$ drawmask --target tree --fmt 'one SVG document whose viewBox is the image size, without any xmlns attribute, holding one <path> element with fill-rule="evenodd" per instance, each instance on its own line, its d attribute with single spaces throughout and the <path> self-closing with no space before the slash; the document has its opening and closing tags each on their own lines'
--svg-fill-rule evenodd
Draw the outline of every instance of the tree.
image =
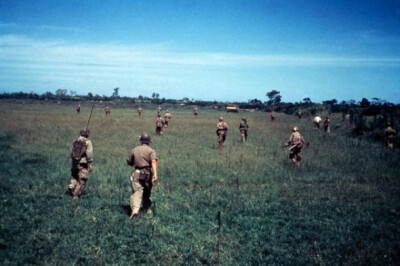
<svg viewBox="0 0 400 266">
<path fill-rule="evenodd" d="M 261 100 L 259 100 L 255 98 L 256 99 L 249 100 L 249 103 L 252 104 L 261 104 L 262 103 Z"/>
<path fill-rule="evenodd" d="M 120 96 L 118 94 L 119 88 L 117 87 L 118 88 L 114 88 L 114 93 L 113 91 L 112 97 L 118 98 Z"/>
<path fill-rule="evenodd" d="M 303 99 L 303 102 L 306 104 L 311 104 L 312 102 L 310 98 L 308 97 L 307 97 Z"/>
<path fill-rule="evenodd" d="M 364 108 L 365 108 L 370 106 L 370 102 L 365 98 L 362 98 L 361 103 L 360 101 L 360 106 Z"/>
<path fill-rule="evenodd" d="M 281 96 L 279 91 L 273 90 L 269 92 L 265 95 L 270 99 L 267 102 L 267 104 L 279 104 L 281 101 L 281 97 L 283 96 Z"/>
<path fill-rule="evenodd" d="M 56 92 L 57 97 L 62 98 L 67 94 L 67 90 L 65 89 L 57 89 Z"/>
</svg>

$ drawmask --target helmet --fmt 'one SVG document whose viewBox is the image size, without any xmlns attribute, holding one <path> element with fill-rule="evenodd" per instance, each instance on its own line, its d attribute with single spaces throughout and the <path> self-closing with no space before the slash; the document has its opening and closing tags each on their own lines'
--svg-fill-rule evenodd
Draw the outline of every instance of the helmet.
<svg viewBox="0 0 400 266">
<path fill-rule="evenodd" d="M 242 117 L 242 120 L 245 121 L 246 121 L 246 117 Z"/>
<path fill-rule="evenodd" d="M 219 121 L 222 122 L 223 121 L 223 117 L 219 117 Z"/>
<path fill-rule="evenodd" d="M 294 126 L 292 130 L 294 132 L 299 131 L 299 128 L 296 126 Z"/>
<path fill-rule="evenodd" d="M 149 144 L 151 142 L 151 138 L 149 134 L 145 133 L 142 133 L 140 136 L 139 141 L 142 143 Z"/>
<path fill-rule="evenodd" d="M 85 137 L 89 137 L 90 133 L 89 129 L 85 128 L 84 128 L 80 130 L 80 135 Z"/>
</svg>

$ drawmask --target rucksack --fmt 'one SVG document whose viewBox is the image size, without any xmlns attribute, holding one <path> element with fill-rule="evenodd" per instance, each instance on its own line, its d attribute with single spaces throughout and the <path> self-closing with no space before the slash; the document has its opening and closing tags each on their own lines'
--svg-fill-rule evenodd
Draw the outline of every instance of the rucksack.
<svg viewBox="0 0 400 266">
<path fill-rule="evenodd" d="M 71 157 L 74 161 L 78 161 L 78 163 L 85 154 L 87 149 L 87 148 L 86 144 L 84 140 L 76 139 L 73 143 L 72 151 L 71 153 Z"/>
</svg>

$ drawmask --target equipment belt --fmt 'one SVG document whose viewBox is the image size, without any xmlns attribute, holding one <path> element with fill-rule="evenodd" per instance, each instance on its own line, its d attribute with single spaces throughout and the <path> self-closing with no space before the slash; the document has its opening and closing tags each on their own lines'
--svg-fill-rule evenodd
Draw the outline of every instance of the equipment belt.
<svg viewBox="0 0 400 266">
<path fill-rule="evenodd" d="M 152 167 L 148 166 L 143 166 L 145 167 L 135 167 L 135 169 L 140 170 L 145 169 L 149 169 Z"/>
</svg>

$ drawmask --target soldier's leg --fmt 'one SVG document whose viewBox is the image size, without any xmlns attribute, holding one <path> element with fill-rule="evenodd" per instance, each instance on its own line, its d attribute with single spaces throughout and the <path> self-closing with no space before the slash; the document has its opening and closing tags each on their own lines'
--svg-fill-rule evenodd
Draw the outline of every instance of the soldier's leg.
<svg viewBox="0 0 400 266">
<path fill-rule="evenodd" d="M 151 199 L 152 181 L 143 183 L 143 196 L 142 198 L 143 212 L 148 212 L 148 211 L 150 208 L 152 203 Z"/>
<path fill-rule="evenodd" d="M 241 141 L 244 142 L 245 142 L 245 135 L 244 131 L 240 131 Z"/>
<path fill-rule="evenodd" d="M 295 162 L 296 166 L 300 166 L 300 163 L 302 159 L 302 154 L 301 150 L 297 152 L 296 157 L 296 164 Z"/>
<path fill-rule="evenodd" d="M 68 186 L 68 190 L 71 195 L 73 195 L 73 191 L 74 191 L 77 184 L 77 179 L 73 176 L 72 175 L 70 182 Z"/>
<path fill-rule="evenodd" d="M 87 180 L 89 173 L 88 169 L 85 167 L 81 167 L 80 165 L 79 169 L 80 167 L 78 174 L 78 180 L 74 190 L 72 194 L 73 194 L 74 199 L 76 199 L 80 197 L 84 188 L 85 188 Z"/>
<path fill-rule="evenodd" d="M 139 177 L 140 171 L 137 170 L 136 169 L 131 177 L 131 181 L 132 193 L 130 197 L 131 215 L 131 219 L 138 215 L 142 202 L 142 200 L 144 188 L 140 183 L 139 181 Z"/>
</svg>

